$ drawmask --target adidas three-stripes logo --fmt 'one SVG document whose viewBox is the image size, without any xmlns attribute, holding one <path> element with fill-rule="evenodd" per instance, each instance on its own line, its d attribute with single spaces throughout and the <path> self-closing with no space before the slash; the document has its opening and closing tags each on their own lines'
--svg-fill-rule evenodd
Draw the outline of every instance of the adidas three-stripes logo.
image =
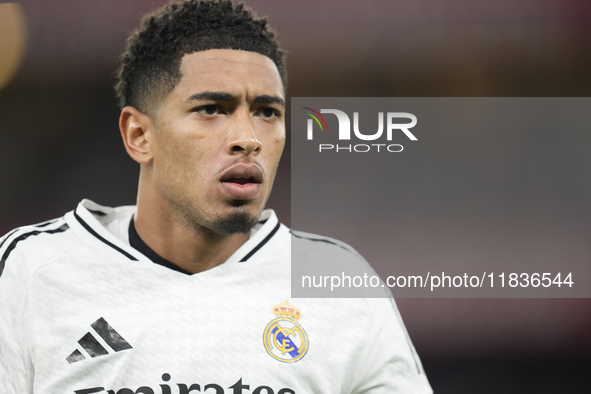
<svg viewBox="0 0 591 394">
<path fill-rule="evenodd" d="M 129 349 L 133 347 L 114 329 L 109 325 L 105 319 L 101 317 L 90 325 L 98 335 L 114 352 L 118 352 Z M 110 353 L 91 332 L 87 332 L 78 342 L 79 344 L 86 353 L 92 358 L 94 358 L 106 355 Z M 85 355 L 76 348 L 66 359 L 70 364 L 87 359 Z"/>
</svg>

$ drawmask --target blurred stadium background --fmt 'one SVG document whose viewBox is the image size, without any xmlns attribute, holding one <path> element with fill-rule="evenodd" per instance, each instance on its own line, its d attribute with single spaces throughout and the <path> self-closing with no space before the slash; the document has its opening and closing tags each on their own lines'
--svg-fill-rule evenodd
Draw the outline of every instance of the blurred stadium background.
<svg viewBox="0 0 591 394">
<path fill-rule="evenodd" d="M 591 96 L 591 2 L 584 0 L 350 0 L 296 1 L 250 0 L 246 2 L 260 15 L 267 15 L 288 52 L 289 97 L 321 96 Z M 122 52 L 126 36 L 138 23 L 142 14 L 165 3 L 161 0 L 103 0 L 99 1 L 55 0 L 43 2 L 28 0 L 0 8 L 0 232 L 61 215 L 85 197 L 106 205 L 134 204 L 138 167 L 125 153 L 117 129 L 118 110 L 112 89 L 118 56 Z M 591 301 L 587 299 L 400 299 L 397 303 L 436 393 L 555 393 L 588 392 L 591 382 Z M 287 146 L 270 204 L 286 224 L 290 224 L 290 152 Z M 582 176 L 579 182 L 589 185 L 589 177 Z M 589 226 L 582 228 L 589 240 Z"/>
</svg>

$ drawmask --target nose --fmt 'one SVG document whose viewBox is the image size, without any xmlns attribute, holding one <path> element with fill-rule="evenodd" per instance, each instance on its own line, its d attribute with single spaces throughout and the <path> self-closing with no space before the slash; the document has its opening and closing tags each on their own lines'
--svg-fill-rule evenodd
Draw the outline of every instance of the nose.
<svg viewBox="0 0 591 394">
<path fill-rule="evenodd" d="M 239 115 L 237 123 L 235 126 L 235 131 L 232 136 L 228 145 L 228 152 L 231 154 L 243 154 L 247 156 L 253 154 L 258 154 L 262 148 L 262 144 L 257 138 L 253 127 L 250 120 L 250 114 L 246 115 Z"/>
</svg>

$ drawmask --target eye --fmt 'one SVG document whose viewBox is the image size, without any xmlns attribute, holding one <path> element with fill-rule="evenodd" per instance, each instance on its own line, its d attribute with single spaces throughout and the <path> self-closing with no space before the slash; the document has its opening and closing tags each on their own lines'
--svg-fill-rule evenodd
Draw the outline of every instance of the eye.
<svg viewBox="0 0 591 394">
<path fill-rule="evenodd" d="M 272 119 L 279 116 L 280 115 L 278 111 L 273 108 L 267 107 L 268 108 L 264 108 L 260 111 L 259 112 L 260 116 L 265 119 Z"/>
<path fill-rule="evenodd" d="M 216 105 L 207 105 L 205 106 L 204 106 L 197 108 L 197 112 L 202 113 L 200 114 L 212 115 L 216 114 L 218 111 L 218 109 Z"/>
</svg>

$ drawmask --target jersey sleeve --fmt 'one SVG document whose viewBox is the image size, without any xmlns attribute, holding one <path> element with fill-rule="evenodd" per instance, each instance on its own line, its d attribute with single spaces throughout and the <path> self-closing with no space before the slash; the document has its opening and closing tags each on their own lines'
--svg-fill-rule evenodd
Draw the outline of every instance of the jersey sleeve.
<svg viewBox="0 0 591 394">
<path fill-rule="evenodd" d="M 352 394 L 379 394 L 394 393 L 417 394 L 429 394 L 433 393 L 418 356 L 404 326 L 393 298 L 383 298 L 381 299 L 366 299 L 370 310 L 370 319 L 365 340 L 364 352 L 359 360 L 355 387 Z"/>
<path fill-rule="evenodd" d="M 11 253 L 13 246 L 11 242 L 14 237 L 9 234 L 5 237 L 0 239 L 0 371 L 0 392 L 6 394 L 17 394 L 28 393 L 25 353 L 26 344 L 24 319 L 26 304 L 28 283 L 26 268 L 16 253 Z"/>
</svg>

